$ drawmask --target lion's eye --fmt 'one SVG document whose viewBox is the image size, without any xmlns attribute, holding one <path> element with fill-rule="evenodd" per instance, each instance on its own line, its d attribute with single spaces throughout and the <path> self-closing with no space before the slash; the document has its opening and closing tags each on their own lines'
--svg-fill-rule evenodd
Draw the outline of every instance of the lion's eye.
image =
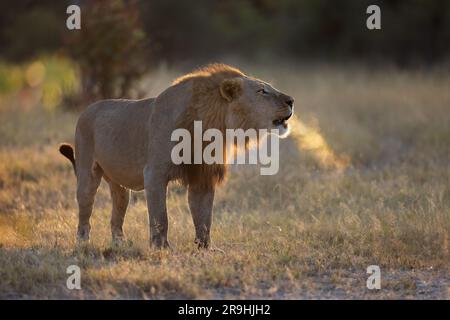
<svg viewBox="0 0 450 320">
<path fill-rule="evenodd" d="M 267 95 L 269 92 L 263 88 L 259 90 L 256 92 L 263 94 L 263 95 Z"/>
</svg>

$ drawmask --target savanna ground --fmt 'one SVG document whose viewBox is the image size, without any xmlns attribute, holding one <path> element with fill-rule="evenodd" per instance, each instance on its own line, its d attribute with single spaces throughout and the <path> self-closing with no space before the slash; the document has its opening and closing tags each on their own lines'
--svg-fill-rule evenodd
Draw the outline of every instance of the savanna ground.
<svg viewBox="0 0 450 320">
<path fill-rule="evenodd" d="M 242 68 L 247 72 L 272 82 L 278 88 L 295 96 L 297 120 L 294 125 L 291 137 L 281 142 L 280 172 L 273 176 L 260 176 L 257 166 L 241 166 L 233 168 L 227 184 L 217 192 L 212 233 L 214 251 L 198 251 L 193 242 L 194 231 L 186 200 L 185 190 L 177 185 L 170 185 L 168 205 L 172 251 L 149 250 L 145 196 L 141 193 L 135 193 L 130 204 L 124 226 L 128 241 L 120 247 L 111 245 L 109 226 L 111 205 L 107 186 L 103 181 L 96 199 L 90 245 L 77 246 L 75 239 L 77 216 L 75 196 L 75 179 L 70 163 L 57 153 L 58 142 L 72 142 L 77 113 L 64 110 L 63 106 L 47 108 L 39 103 L 31 103 L 33 95 L 39 95 L 39 83 L 32 89 L 2 96 L 0 104 L 0 298 L 76 298 L 197 298 L 354 299 L 408 298 L 419 299 L 450 299 L 449 240 L 450 216 L 450 74 L 447 70 L 401 71 L 394 69 L 370 70 L 365 68 L 320 66 L 316 67 Z M 157 95 L 179 72 L 162 68 L 141 83 L 150 95 Z M 81 267 L 81 290 L 66 289 L 66 268 L 73 263 Z M 370 264 L 381 267 L 381 290 L 368 290 L 366 269 Z"/>
</svg>

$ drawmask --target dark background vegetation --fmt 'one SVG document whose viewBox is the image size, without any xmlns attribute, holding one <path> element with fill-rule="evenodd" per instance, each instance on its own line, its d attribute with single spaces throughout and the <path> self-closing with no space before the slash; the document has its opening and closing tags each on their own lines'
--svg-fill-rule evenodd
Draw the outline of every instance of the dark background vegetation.
<svg viewBox="0 0 450 320">
<path fill-rule="evenodd" d="M 401 64 L 422 62 L 429 63 L 437 62 L 448 57 L 450 50 L 450 0 L 393 0 L 389 1 L 369 0 L 343 0 L 339 1 L 319 0 L 229 0 L 225 1 L 211 0 L 182 1 L 178 0 L 147 0 L 143 1 L 123 1 L 127 7 L 135 3 L 138 8 L 137 12 L 146 36 L 142 41 L 149 50 L 149 62 L 156 63 L 162 60 L 171 63 L 199 60 L 212 59 L 227 53 L 254 59 L 274 55 L 331 60 L 354 59 L 365 61 L 386 60 Z M 104 14 L 95 15 L 98 20 L 109 20 L 108 7 L 116 1 L 45 1 L 21 0 L 17 1 L 2 1 L 0 5 L 0 57 L 11 60 L 22 60 L 38 53 L 62 48 L 68 32 L 65 28 L 65 9 L 70 4 L 80 4 L 83 14 L 88 15 L 94 3 L 104 3 Z M 365 26 L 367 16 L 366 9 L 369 4 L 378 4 L 382 11 L 382 31 L 368 31 Z M 82 25 L 86 28 L 87 16 L 82 16 Z"/>
<path fill-rule="evenodd" d="M 81 71 L 81 89 L 83 100 L 88 101 L 104 97 L 123 97 L 129 95 L 130 88 L 143 74 L 162 63 L 188 68 L 214 61 L 223 61 L 225 56 L 244 61 L 277 64 L 282 60 L 297 63 L 354 63 L 370 65 L 393 65 L 404 68 L 435 65 L 447 61 L 450 51 L 450 0 L 427 0 L 343 0 L 339 1 L 317 0 L 198 0 L 194 1 L 176 0 L 107 0 L 49 1 L 20 0 L 21 1 L 0 1 L 0 60 L 9 63 L 21 63 L 46 54 L 61 54 L 75 60 Z M 65 27 L 66 9 L 69 4 L 78 4 L 81 8 L 81 31 L 70 31 Z M 371 3 L 381 6 L 382 30 L 369 31 L 366 27 L 366 9 Z"/>
</svg>

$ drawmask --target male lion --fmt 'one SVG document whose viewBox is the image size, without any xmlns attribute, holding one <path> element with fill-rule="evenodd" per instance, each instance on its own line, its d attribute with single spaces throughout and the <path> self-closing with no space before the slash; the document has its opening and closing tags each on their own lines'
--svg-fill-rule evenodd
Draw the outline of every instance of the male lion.
<svg viewBox="0 0 450 320">
<path fill-rule="evenodd" d="M 174 81 L 172 85 L 155 98 L 139 100 L 102 100 L 87 107 L 80 116 L 76 126 L 75 141 L 75 156 L 73 146 L 63 143 L 58 150 L 73 163 L 77 179 L 77 198 L 79 209 L 79 221 L 77 235 L 79 240 L 89 240 L 90 222 L 94 198 L 102 177 L 109 183 L 113 205 L 111 221 L 111 227 L 113 242 L 123 239 L 122 227 L 129 199 L 129 189 L 138 191 L 145 188 L 148 208 L 151 244 L 158 248 L 170 246 L 167 240 L 168 222 L 166 207 L 166 193 L 168 182 L 176 179 L 188 187 L 188 201 L 196 232 L 195 241 L 199 247 L 207 248 L 210 243 L 210 232 L 214 194 L 216 185 L 224 179 L 226 172 L 226 164 L 187 164 L 175 165 L 171 159 L 171 151 L 175 143 L 171 139 L 171 133 L 178 128 L 184 128 L 192 132 L 194 120 L 202 120 L 203 130 L 214 127 L 224 133 L 226 129 L 279 129 L 282 135 L 288 132 L 287 120 L 293 115 L 293 98 L 278 91 L 263 81 L 247 76 L 237 69 L 223 64 L 212 64 L 184 76 Z"/>
</svg>

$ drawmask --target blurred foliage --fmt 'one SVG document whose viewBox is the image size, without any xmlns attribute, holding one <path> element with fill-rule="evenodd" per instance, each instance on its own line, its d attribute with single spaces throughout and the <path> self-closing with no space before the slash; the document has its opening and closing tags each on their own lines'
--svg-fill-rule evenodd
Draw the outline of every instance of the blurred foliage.
<svg viewBox="0 0 450 320">
<path fill-rule="evenodd" d="M 82 27 L 80 41 L 84 50 L 74 45 L 67 48 L 70 52 L 79 52 L 78 57 L 88 53 L 91 57 L 83 63 L 91 63 L 96 55 L 95 65 L 105 59 L 114 65 L 118 64 L 117 60 L 133 65 L 122 67 L 137 70 L 134 57 L 129 60 L 127 55 L 139 50 L 147 58 L 146 65 L 152 66 L 162 60 L 171 63 L 187 62 L 193 64 L 230 55 L 252 59 L 261 57 L 282 56 L 299 59 L 350 60 L 393 62 L 402 65 L 439 62 L 448 58 L 450 51 L 450 0 L 343 0 L 336 2 L 325 0 L 195 0 L 133 0 L 81 0 L 75 1 L 23 0 L 14 2 L 0 2 L 0 44 L 0 57 L 10 60 L 22 60 L 43 52 L 51 52 L 63 46 L 63 39 L 76 33 L 65 28 L 66 8 L 69 4 L 79 4 L 82 12 Z M 373 3 L 381 7 L 382 31 L 369 31 L 366 27 L 366 8 Z M 152 52 L 142 50 L 142 47 L 150 48 Z M 108 51 L 119 51 L 115 55 Z"/>
<path fill-rule="evenodd" d="M 196 60 L 215 59 L 227 54 L 253 59 L 275 56 L 299 59 L 310 59 L 330 61 L 356 60 L 370 62 L 376 61 L 389 62 L 405 65 L 417 62 L 424 63 L 438 62 L 447 58 L 450 52 L 450 1 L 442 0 L 429 1 L 421 0 L 344 0 L 337 2 L 325 0 L 242 0 L 215 1 L 201 0 L 193 1 L 156 0 L 152 1 L 141 1 L 142 13 L 146 31 L 153 44 L 154 56 L 157 60 L 164 59 L 171 63 Z M 382 31 L 369 31 L 366 27 L 366 8 L 372 4 L 378 4 L 381 9 Z"/>
<path fill-rule="evenodd" d="M 285 58 L 291 61 L 363 62 L 368 63 L 386 62 L 404 66 L 439 63 L 448 60 L 450 52 L 450 1 L 444 0 L 344 0 L 337 2 L 322 0 L 198 0 L 194 1 L 180 0 L 80 0 L 76 1 L 24 0 L 13 2 L 0 2 L 0 61 L 17 62 L 32 61 L 61 51 L 73 58 L 81 70 L 81 91 L 83 100 L 92 100 L 105 97 L 127 97 L 139 95 L 132 91 L 133 83 L 150 68 L 162 62 L 192 66 L 230 56 L 248 60 L 275 61 Z M 366 27 L 366 7 L 374 3 L 381 7 L 382 30 L 369 31 Z M 81 7 L 81 31 L 71 31 L 66 28 L 66 6 L 76 3 Z M 9 69 L 10 77 L 0 77 L 0 90 L 8 90 L 21 81 L 17 69 Z M 0 67 L 0 74 L 6 72 L 4 63 Z"/>
<path fill-rule="evenodd" d="M 126 97 L 130 95 L 133 83 L 141 77 L 147 70 L 148 63 L 146 63 L 144 41 L 145 33 L 141 27 L 138 7 L 134 1 L 128 1 L 126 6 L 122 0 L 98 0 L 86 2 L 82 14 L 82 30 L 68 33 L 67 43 L 70 49 L 69 54 L 80 64 L 82 79 L 82 95 L 84 99 L 90 101 L 103 98 Z"/>
<path fill-rule="evenodd" d="M 15 64 L 10 64 L 0 63 L 0 97 L 10 95 L 15 96 L 24 107 L 31 107 L 36 104 L 42 105 L 45 110 L 51 111 L 63 102 L 64 99 L 71 99 L 79 93 L 80 88 L 78 67 L 69 59 L 62 56 L 44 56 L 29 63 Z"/>
<path fill-rule="evenodd" d="M 37 1 L 23 0 L 21 1 L 0 1 L 0 57 L 10 61 L 17 62 L 31 59 L 42 54 L 54 51 L 61 47 L 65 24 L 66 14 L 65 16 L 66 4 L 62 1 L 53 1 L 47 0 Z"/>
</svg>

